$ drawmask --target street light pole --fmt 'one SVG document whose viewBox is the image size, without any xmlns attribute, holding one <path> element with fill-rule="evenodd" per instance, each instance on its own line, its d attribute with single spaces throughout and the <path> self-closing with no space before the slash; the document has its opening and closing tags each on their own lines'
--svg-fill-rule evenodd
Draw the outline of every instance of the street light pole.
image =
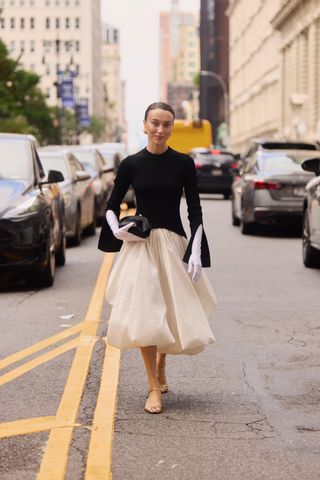
<svg viewBox="0 0 320 480">
<path fill-rule="evenodd" d="M 225 82 L 221 76 L 214 72 L 206 70 L 201 70 L 200 73 L 201 76 L 205 76 L 210 77 L 216 80 L 222 88 L 224 100 L 224 120 L 228 127 L 229 127 L 229 98 L 227 86 Z"/>
</svg>

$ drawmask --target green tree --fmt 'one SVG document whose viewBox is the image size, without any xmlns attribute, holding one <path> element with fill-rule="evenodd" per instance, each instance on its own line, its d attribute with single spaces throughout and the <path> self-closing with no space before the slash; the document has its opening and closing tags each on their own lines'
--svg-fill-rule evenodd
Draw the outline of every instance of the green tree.
<svg viewBox="0 0 320 480">
<path fill-rule="evenodd" d="M 106 122 L 105 118 L 101 117 L 98 117 L 94 115 L 90 117 L 90 126 L 84 129 L 86 131 L 92 135 L 94 143 L 105 140 L 106 128 Z"/>
<path fill-rule="evenodd" d="M 37 74 L 25 70 L 21 67 L 20 58 L 14 60 L 9 57 L 7 48 L 4 43 L 0 40 L 0 131 L 23 133 L 31 133 L 35 134 L 40 142 L 46 143 L 55 141 L 56 135 L 56 130 L 53 125 L 54 111 L 47 105 L 45 97 L 38 86 L 40 78 Z"/>
</svg>

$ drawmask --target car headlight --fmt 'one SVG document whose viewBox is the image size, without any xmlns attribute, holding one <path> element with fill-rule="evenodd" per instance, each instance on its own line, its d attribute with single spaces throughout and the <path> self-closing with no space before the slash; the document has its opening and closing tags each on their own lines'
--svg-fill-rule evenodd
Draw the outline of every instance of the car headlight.
<svg viewBox="0 0 320 480">
<path fill-rule="evenodd" d="M 38 213 L 38 209 L 33 198 L 29 198 L 23 202 L 22 203 L 6 212 L 3 217 L 4 219 L 8 219 L 12 221 L 22 221 L 33 217 L 37 215 Z"/>
</svg>

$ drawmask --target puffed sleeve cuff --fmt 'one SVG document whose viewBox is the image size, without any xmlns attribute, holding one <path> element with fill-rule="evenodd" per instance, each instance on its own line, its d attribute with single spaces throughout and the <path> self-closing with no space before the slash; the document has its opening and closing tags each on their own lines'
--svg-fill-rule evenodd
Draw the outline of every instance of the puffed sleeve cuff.
<svg viewBox="0 0 320 480">
<path fill-rule="evenodd" d="M 201 246 L 201 259 L 202 267 L 211 267 L 210 253 L 207 238 L 204 230 L 202 231 Z M 191 255 L 192 247 L 192 246 L 195 234 L 196 234 L 197 228 L 194 228 L 192 232 L 191 237 L 188 243 L 187 248 L 184 255 L 183 260 L 187 264 Z"/>
<path fill-rule="evenodd" d="M 116 238 L 113 234 L 113 233 L 108 224 L 105 217 L 104 217 L 100 234 L 98 245 L 98 249 L 105 252 L 118 252 L 121 248 L 123 241 Z"/>
</svg>

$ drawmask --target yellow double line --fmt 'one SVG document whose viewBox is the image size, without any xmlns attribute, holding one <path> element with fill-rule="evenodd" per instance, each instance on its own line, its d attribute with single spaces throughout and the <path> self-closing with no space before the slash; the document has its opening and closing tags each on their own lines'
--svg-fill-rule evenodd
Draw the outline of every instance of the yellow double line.
<svg viewBox="0 0 320 480">
<path fill-rule="evenodd" d="M 101 314 L 104 303 L 105 289 L 111 268 L 113 258 L 113 254 L 106 254 L 97 279 L 95 287 L 84 321 L 62 332 L 23 350 L 0 361 L 0 369 L 3 369 L 58 342 L 80 333 L 77 337 L 17 367 L 0 377 L 0 386 L 69 350 L 76 348 L 75 354 L 57 412 L 55 416 L 33 418 L 0 424 L 0 438 L 42 431 L 50 430 L 48 441 L 37 478 L 39 480 L 64 480 L 66 472 L 69 450 L 74 428 L 82 426 L 76 420 L 86 380 L 94 346 L 97 339 L 96 335 L 101 318 Z M 119 375 L 120 355 L 119 350 L 107 345 L 105 355 L 99 392 L 92 426 L 85 426 L 91 430 L 91 434 L 85 476 L 86 480 L 111 479 L 111 463 L 112 441 L 118 379 Z"/>
</svg>

